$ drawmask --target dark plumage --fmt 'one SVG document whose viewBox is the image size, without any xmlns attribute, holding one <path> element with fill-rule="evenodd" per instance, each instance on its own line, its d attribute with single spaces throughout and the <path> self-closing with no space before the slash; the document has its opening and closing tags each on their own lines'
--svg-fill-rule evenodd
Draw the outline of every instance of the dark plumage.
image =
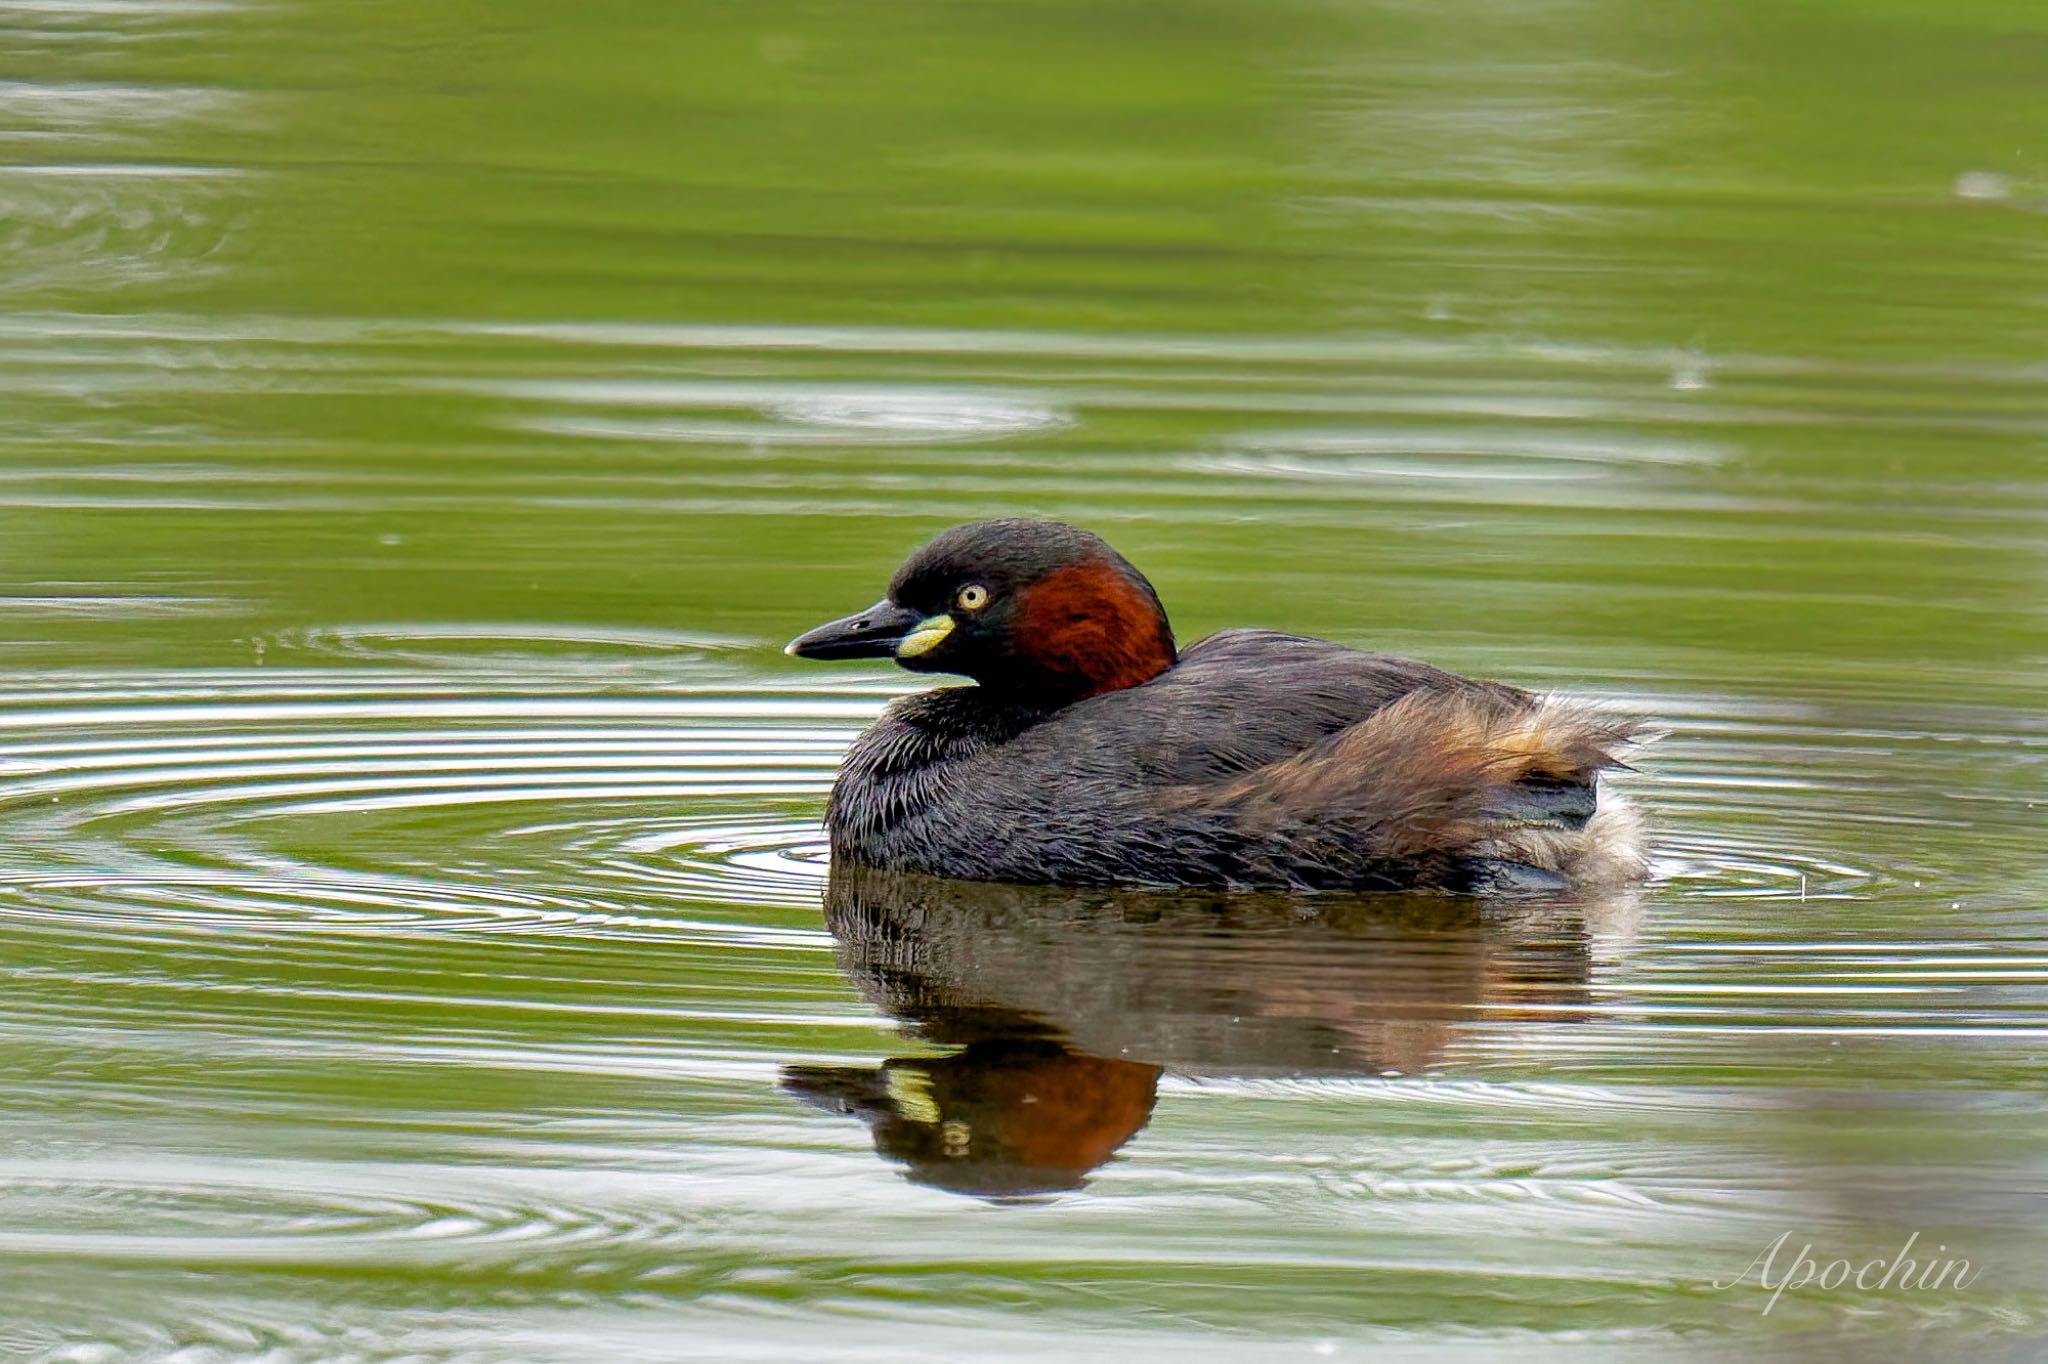
<svg viewBox="0 0 2048 1364">
<path fill-rule="evenodd" d="M 1178 654 L 1157 595 L 1139 573 L 1094 535 L 1057 523 L 1015 520 L 977 523 L 945 532 L 906 563 L 876 607 L 798 638 L 789 652 L 809 657 L 893 657 L 912 669 L 965 673 L 980 685 L 936 690 L 894 702 L 850 750 L 827 807 L 834 856 L 853 863 L 970 879 L 1062 884 L 1483 890 L 1623 880 L 1641 873 L 1630 816 L 1596 784 L 1635 729 L 1631 722 L 1394 657 L 1266 630 L 1226 629 Z"/>
</svg>

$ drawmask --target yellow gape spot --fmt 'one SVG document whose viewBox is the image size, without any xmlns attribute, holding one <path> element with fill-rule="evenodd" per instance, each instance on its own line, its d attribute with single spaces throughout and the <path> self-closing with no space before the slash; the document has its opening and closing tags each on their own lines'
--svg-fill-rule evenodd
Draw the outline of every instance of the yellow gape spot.
<svg viewBox="0 0 2048 1364">
<path fill-rule="evenodd" d="M 897 658 L 911 658 L 925 654 L 945 640 L 954 628 L 955 622 L 950 615 L 941 614 L 921 620 L 914 630 L 901 640 L 895 651 Z"/>
<path fill-rule="evenodd" d="M 886 1068 L 886 1088 L 889 1095 L 895 1102 L 899 1113 L 907 1120 L 926 1125 L 938 1124 L 941 1120 L 942 1113 L 932 1091 L 930 1075 L 920 1069 Z"/>
</svg>

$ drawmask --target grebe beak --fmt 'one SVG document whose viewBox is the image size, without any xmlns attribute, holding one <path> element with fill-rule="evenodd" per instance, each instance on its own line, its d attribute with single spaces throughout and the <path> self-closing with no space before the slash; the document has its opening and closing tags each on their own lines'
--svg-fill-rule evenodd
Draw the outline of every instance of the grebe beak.
<svg viewBox="0 0 2048 1364">
<path fill-rule="evenodd" d="M 910 656 L 922 651 L 914 643 L 934 627 L 922 614 L 884 599 L 864 611 L 824 624 L 797 637 L 785 647 L 785 653 L 794 657 L 821 660 Z M 922 646 L 927 649 L 938 640 L 933 639 Z"/>
</svg>

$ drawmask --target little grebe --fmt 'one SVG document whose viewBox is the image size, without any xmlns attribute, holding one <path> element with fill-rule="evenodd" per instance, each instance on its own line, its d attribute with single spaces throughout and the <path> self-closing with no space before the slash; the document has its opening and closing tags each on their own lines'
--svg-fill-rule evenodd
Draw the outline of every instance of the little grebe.
<svg viewBox="0 0 2048 1364">
<path fill-rule="evenodd" d="M 1062 523 L 1011 518 L 948 529 L 905 562 L 877 605 L 799 636 L 786 652 L 809 659 L 892 658 L 909 670 L 963 674 L 980 685 L 932 690 L 894 702 L 851 748 L 827 804 L 833 856 L 850 863 L 964 879 L 1060 884 L 1479 891 L 1554 888 L 1627 880 L 1643 872 L 1632 812 L 1597 784 L 1637 728 L 1633 722 L 1398 658 L 1262 629 L 1225 629 L 1179 653 L 1156 591 L 1132 565 L 1095 535 Z"/>
</svg>

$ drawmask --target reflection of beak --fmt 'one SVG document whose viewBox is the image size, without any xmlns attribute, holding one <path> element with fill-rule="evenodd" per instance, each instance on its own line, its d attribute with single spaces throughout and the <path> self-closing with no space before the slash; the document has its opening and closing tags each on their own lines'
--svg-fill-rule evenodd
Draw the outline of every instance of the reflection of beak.
<svg viewBox="0 0 2048 1364">
<path fill-rule="evenodd" d="M 784 649 L 791 656 L 820 660 L 914 656 L 935 646 L 952 627 L 951 617 L 943 616 L 927 619 L 915 611 L 884 599 L 866 610 L 820 626 L 795 638 Z"/>
</svg>

